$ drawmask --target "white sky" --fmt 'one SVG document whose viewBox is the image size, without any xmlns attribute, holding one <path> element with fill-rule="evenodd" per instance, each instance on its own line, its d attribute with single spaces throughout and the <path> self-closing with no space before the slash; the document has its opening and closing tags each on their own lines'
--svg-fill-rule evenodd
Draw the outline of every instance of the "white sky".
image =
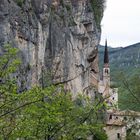
<svg viewBox="0 0 140 140">
<path fill-rule="evenodd" d="M 108 42 L 108 45 L 114 47 L 121 47 L 119 46 L 125 47 L 125 46 L 140 42 L 140 0 L 107 0 L 106 9 L 104 13 L 104 16 L 101 24 L 102 26 L 102 32 L 101 43 L 103 46 L 106 38 L 107 38 Z"/>
</svg>

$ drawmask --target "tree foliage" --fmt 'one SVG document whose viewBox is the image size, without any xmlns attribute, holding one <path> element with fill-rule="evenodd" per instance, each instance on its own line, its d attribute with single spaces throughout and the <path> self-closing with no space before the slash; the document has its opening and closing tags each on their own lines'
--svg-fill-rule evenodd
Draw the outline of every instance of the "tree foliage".
<svg viewBox="0 0 140 140">
<path fill-rule="evenodd" d="M 102 109 L 104 105 L 98 97 L 94 103 L 86 96 L 80 95 L 73 101 L 71 94 L 65 91 L 62 85 L 56 86 L 52 85 L 44 88 L 40 87 L 35 87 L 27 91 L 21 92 L 23 93 L 18 93 L 16 80 L 14 76 L 14 72 L 16 72 L 16 68 L 20 63 L 16 56 L 17 52 L 17 49 L 11 48 L 10 45 L 6 45 L 3 53 L 0 57 L 0 73 L 1 77 L 0 86 L 0 139 L 9 140 L 7 139 L 14 140 L 18 138 L 22 138 L 28 140 L 37 140 L 41 139 L 48 140 L 55 140 L 53 139 L 62 140 L 72 140 L 85 139 L 89 136 L 93 136 L 99 140 L 105 140 L 107 139 L 106 135 L 103 130 L 103 123 L 100 118 L 101 113 L 103 113 Z M 80 100 L 81 104 L 78 104 Z"/>
<path fill-rule="evenodd" d="M 119 80 L 120 81 L 119 84 L 119 105 L 121 109 L 128 109 L 136 111 L 140 111 L 140 83 L 139 85 L 140 81 L 140 76 L 137 74 L 136 74 L 130 78 L 126 78 L 128 77 L 124 75 L 126 74 L 121 73 L 118 77 L 120 77 Z"/>
</svg>

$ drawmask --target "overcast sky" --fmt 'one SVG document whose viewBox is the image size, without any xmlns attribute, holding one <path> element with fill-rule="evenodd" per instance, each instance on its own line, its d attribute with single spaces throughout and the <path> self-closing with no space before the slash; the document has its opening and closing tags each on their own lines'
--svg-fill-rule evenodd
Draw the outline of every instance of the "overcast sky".
<svg viewBox="0 0 140 140">
<path fill-rule="evenodd" d="M 104 13 L 104 16 L 101 24 L 102 26 L 102 32 L 101 43 L 103 46 L 106 38 L 107 38 L 108 42 L 108 45 L 114 47 L 120 47 L 120 46 L 124 47 L 135 43 L 140 42 L 140 0 L 107 0 L 106 9 Z"/>
</svg>

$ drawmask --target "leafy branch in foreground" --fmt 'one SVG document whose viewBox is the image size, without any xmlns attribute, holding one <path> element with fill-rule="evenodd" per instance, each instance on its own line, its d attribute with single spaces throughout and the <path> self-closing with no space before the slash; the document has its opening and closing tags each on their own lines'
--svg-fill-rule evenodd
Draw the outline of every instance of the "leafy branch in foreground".
<svg viewBox="0 0 140 140">
<path fill-rule="evenodd" d="M 12 48 L 8 44 L 8 46 L 5 50 L 4 54 L 0 58 L 0 65 L 2 69 L 0 71 L 1 76 L 0 91 L 0 139 L 13 140 L 18 138 L 22 138 L 28 140 L 34 139 L 39 140 L 39 139 L 50 140 L 58 139 L 62 140 L 85 139 L 89 136 L 93 136 L 97 139 L 102 140 L 106 140 L 107 138 L 103 130 L 103 123 L 100 118 L 101 114 L 104 113 L 101 109 L 105 107 L 102 101 L 97 98 L 95 102 L 91 102 L 89 98 L 83 95 L 77 96 L 77 99 L 73 100 L 71 94 L 65 92 L 62 85 L 54 86 L 52 85 L 48 87 L 42 89 L 41 87 L 35 87 L 27 91 L 25 91 L 19 94 L 17 88 L 17 84 L 15 78 L 12 76 L 19 64 L 20 64 L 16 56 L 17 50 Z"/>
</svg>

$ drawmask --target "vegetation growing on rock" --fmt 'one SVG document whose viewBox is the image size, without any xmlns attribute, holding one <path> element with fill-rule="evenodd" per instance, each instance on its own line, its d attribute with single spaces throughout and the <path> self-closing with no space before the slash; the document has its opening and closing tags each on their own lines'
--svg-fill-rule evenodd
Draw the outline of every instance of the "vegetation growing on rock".
<svg viewBox="0 0 140 140">
<path fill-rule="evenodd" d="M 16 0 L 17 5 L 21 7 L 23 4 L 25 0 Z"/>
<path fill-rule="evenodd" d="M 105 8 L 105 4 L 106 0 L 90 0 L 91 2 L 92 7 L 94 14 L 96 23 L 98 28 L 100 29 L 100 23 L 103 16 L 103 12 Z"/>
</svg>

